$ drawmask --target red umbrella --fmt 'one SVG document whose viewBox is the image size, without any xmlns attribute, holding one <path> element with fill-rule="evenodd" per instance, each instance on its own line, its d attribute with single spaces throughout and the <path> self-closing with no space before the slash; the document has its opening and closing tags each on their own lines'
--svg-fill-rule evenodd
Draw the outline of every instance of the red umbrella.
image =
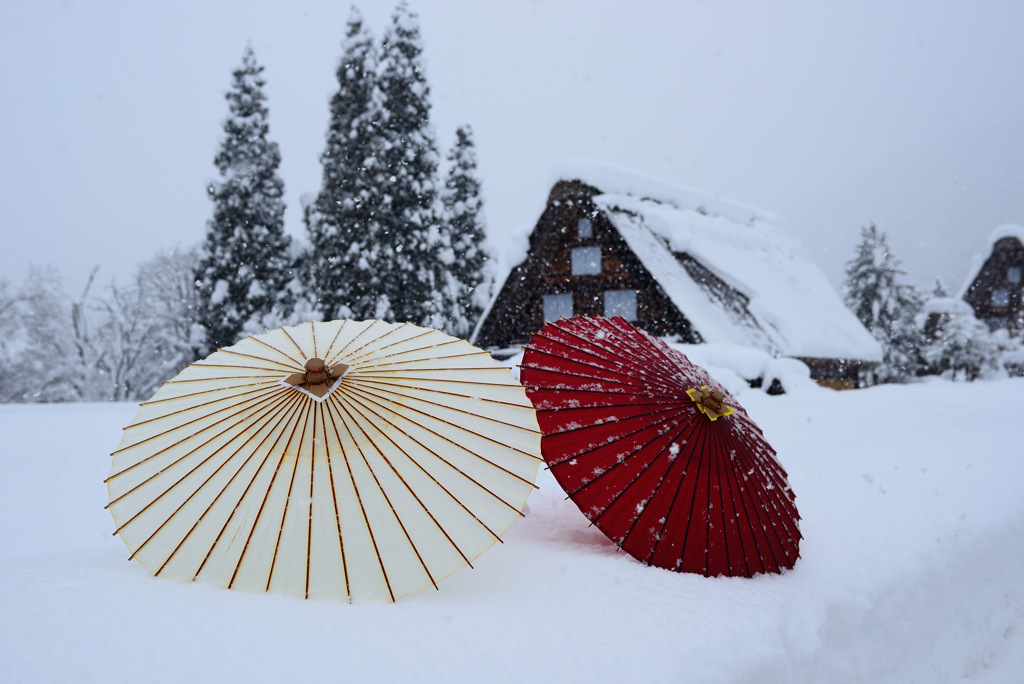
<svg viewBox="0 0 1024 684">
<path fill-rule="evenodd" d="M 534 404 L 543 436 L 542 452 L 554 477 L 586 516 L 620 548 L 647 565 L 708 576 L 746 576 L 793 567 L 799 552 L 798 514 L 786 474 L 763 434 L 736 400 L 703 369 L 691 363 L 686 356 L 620 318 L 574 318 L 547 325 L 530 340 L 522 364 L 521 381 Z"/>
</svg>

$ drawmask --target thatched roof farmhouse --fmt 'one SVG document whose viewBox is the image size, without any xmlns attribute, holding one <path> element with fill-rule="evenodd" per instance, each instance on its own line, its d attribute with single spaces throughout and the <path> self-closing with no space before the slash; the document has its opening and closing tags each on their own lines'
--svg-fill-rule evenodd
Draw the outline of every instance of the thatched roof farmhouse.
<svg viewBox="0 0 1024 684">
<path fill-rule="evenodd" d="M 987 324 L 990 330 L 1007 329 L 1013 335 L 1019 334 L 1024 326 L 1024 298 L 1021 293 L 1024 288 L 1024 226 L 1007 224 L 998 227 L 989 235 L 985 252 L 975 258 L 970 271 L 958 296 L 972 307 L 977 318 Z"/>
<path fill-rule="evenodd" d="M 501 349 L 522 344 L 547 321 L 575 315 L 622 316 L 651 333 L 689 343 L 729 343 L 760 349 L 773 355 L 802 359 L 820 383 L 838 387 L 852 387 L 860 367 L 880 361 L 881 347 L 840 300 L 822 272 L 780 226 L 780 219 L 768 213 L 642 175 L 592 162 L 577 162 L 560 169 L 544 210 L 530 236 L 528 249 L 512 269 L 477 327 L 473 341 L 484 348 Z"/>
</svg>

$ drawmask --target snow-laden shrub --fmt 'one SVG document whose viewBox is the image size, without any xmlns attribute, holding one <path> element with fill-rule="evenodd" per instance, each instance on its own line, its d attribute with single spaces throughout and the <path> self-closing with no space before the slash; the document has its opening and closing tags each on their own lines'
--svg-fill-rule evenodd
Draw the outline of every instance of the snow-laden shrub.
<svg viewBox="0 0 1024 684">
<path fill-rule="evenodd" d="M 987 326 L 976 318 L 972 309 L 966 302 L 950 299 L 941 302 L 944 306 L 931 312 L 939 316 L 932 338 L 925 346 L 923 354 L 929 371 L 952 380 L 974 381 L 985 374 L 997 372 L 1000 368 L 1000 357 L 1002 350 Z M 934 303 L 930 303 L 929 309 L 935 309 Z"/>
</svg>

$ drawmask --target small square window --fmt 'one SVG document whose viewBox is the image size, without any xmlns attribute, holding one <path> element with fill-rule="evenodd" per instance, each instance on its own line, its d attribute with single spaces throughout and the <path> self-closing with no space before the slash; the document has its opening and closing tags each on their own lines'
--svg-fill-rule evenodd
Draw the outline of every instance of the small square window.
<svg viewBox="0 0 1024 684">
<path fill-rule="evenodd" d="M 556 321 L 560 318 L 572 318 L 574 314 L 573 303 L 573 295 L 570 293 L 564 294 L 543 295 L 543 319 L 548 322 Z"/>
<path fill-rule="evenodd" d="M 635 290 L 623 290 L 621 291 L 606 291 L 604 294 L 604 313 L 605 317 L 620 316 L 628 321 L 637 321 L 637 298 Z"/>
<path fill-rule="evenodd" d="M 991 297 L 991 305 L 994 307 L 1009 307 L 1009 291 L 1004 289 L 993 289 Z"/>
<path fill-rule="evenodd" d="M 1007 276 L 1007 281 L 1010 283 L 1017 284 L 1021 282 L 1021 266 L 1012 266 L 1008 269 Z"/>
<path fill-rule="evenodd" d="M 588 218 L 580 218 L 578 221 L 578 238 L 593 238 L 593 226 L 591 220 Z"/>
<path fill-rule="evenodd" d="M 588 275 L 601 273 L 601 247 L 585 247 L 583 248 L 574 248 L 571 253 L 572 269 L 572 275 Z"/>
</svg>

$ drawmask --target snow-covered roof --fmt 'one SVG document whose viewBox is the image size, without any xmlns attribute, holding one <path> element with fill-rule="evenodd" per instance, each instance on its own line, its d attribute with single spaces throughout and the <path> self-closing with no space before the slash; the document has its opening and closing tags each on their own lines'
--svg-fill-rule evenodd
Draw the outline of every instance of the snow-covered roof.
<svg viewBox="0 0 1024 684">
<path fill-rule="evenodd" d="M 881 360 L 881 346 L 844 305 L 820 269 L 809 258 L 798 241 L 783 231 L 779 217 L 764 211 L 607 164 L 583 160 L 570 160 L 558 166 L 552 180 L 579 180 L 602 191 L 593 201 L 602 209 L 636 255 L 706 342 L 739 344 L 763 349 L 774 355 Z M 698 283 L 674 254 L 687 253 L 720 280 L 749 299 L 744 311 L 724 304 L 706 284 Z M 504 255 L 515 264 L 526 257 L 522 255 Z"/>
<path fill-rule="evenodd" d="M 1007 237 L 1015 237 L 1024 245 L 1024 227 L 1016 224 L 1004 224 L 995 228 L 989 235 L 986 242 L 986 248 L 984 252 L 973 256 L 971 265 L 968 275 L 956 296 L 957 299 L 963 299 L 971 285 L 978 276 L 985 263 L 991 255 L 996 242 Z"/>
<path fill-rule="evenodd" d="M 961 299 L 953 297 L 932 297 L 924 303 L 923 314 L 930 314 L 935 313 L 939 314 L 974 315 L 973 309 L 965 302 Z"/>
<path fill-rule="evenodd" d="M 760 220 L 777 224 L 783 223 L 781 217 L 766 211 L 752 207 L 698 190 L 677 185 L 652 176 L 602 162 L 578 158 L 563 160 L 554 168 L 550 181 L 550 186 L 562 180 L 579 180 L 606 193 L 628 195 L 678 207 L 693 209 L 708 214 L 722 217 L 738 223 L 748 223 L 754 220 Z"/>
</svg>

